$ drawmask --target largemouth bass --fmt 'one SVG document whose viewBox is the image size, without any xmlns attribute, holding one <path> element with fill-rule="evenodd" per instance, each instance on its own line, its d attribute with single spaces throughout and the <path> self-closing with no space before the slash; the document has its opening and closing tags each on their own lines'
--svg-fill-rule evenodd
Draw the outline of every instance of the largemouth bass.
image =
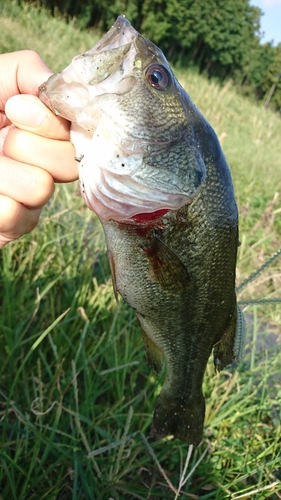
<svg viewBox="0 0 281 500">
<path fill-rule="evenodd" d="M 115 294 L 120 293 L 126 302 L 135 310 L 140 323 L 148 360 L 153 369 L 158 373 L 164 360 L 166 369 L 165 380 L 155 408 L 151 434 L 155 438 L 171 435 L 196 445 L 201 441 L 204 421 L 205 403 L 202 391 L 202 382 L 207 362 L 213 347 L 215 367 L 219 370 L 239 357 L 239 332 L 235 288 L 235 272 L 238 241 L 238 215 L 230 172 L 216 134 L 178 82 L 161 50 L 137 32 L 124 17 L 120 16 L 112 27 L 91 50 L 75 57 L 70 65 L 60 73 L 52 76 L 40 89 L 40 98 L 51 110 L 72 122 L 71 139 L 76 149 L 76 158 L 79 164 L 81 191 L 90 209 L 98 215 L 104 228 Z"/>
</svg>

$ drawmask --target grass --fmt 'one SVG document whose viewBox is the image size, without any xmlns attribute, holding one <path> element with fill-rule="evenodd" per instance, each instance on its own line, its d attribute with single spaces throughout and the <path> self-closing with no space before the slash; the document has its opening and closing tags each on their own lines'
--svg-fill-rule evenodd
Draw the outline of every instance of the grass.
<svg viewBox="0 0 281 500">
<path fill-rule="evenodd" d="M 103 233 L 95 216 L 86 209 L 75 185 L 58 185 L 55 194 L 44 210 L 39 227 L 33 233 L 6 247 L 0 254 L 0 301 L 1 305 L 0 330 L 1 359 L 0 370 L 0 496 L 0 500 L 53 499 L 63 500 L 106 499 L 206 499 L 220 500 L 281 498 L 281 439 L 280 416 L 281 390 L 281 354 L 277 343 L 268 340 L 280 334 L 281 317 L 278 307 L 247 307 L 247 345 L 245 359 L 238 367 L 231 367 L 215 376 L 211 360 L 207 368 L 204 384 L 207 405 L 204 440 L 195 451 L 177 440 L 149 441 L 149 432 L 154 404 L 161 385 L 161 378 L 156 378 L 147 366 L 138 325 L 133 312 L 121 301 L 117 306 L 113 295 Z M 233 174 L 240 214 L 240 246 L 238 268 L 238 282 L 242 280 L 279 247 L 281 229 L 280 199 L 274 194 L 280 191 L 280 118 L 238 96 L 230 84 L 223 88 L 192 72 L 177 69 L 177 73 L 193 99 L 215 128 L 221 140 Z M 60 19 L 50 19 L 45 12 L 26 7 L 19 9 L 16 3 L 0 1 L 1 51 L 32 48 L 39 52 L 53 70 L 57 71 L 67 64 L 73 55 L 90 47 L 98 35 L 84 32 Z M 245 289 L 241 298 L 281 296 L 280 260 Z"/>
</svg>

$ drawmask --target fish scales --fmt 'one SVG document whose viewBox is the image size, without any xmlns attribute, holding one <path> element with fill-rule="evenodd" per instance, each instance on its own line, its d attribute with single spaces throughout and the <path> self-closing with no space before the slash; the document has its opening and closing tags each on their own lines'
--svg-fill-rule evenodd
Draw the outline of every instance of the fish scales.
<svg viewBox="0 0 281 500">
<path fill-rule="evenodd" d="M 237 310 L 235 290 L 235 271 L 238 240 L 238 215 L 230 172 L 215 133 L 177 81 L 160 49 L 136 32 L 122 15 L 107 34 L 87 53 L 76 57 L 64 71 L 51 77 L 40 89 L 40 97 L 53 111 L 72 121 L 71 137 L 79 160 L 79 172 L 82 192 L 89 207 L 99 215 L 105 233 L 114 289 L 135 310 L 139 320 L 149 363 L 157 373 L 164 361 L 166 370 L 165 380 L 156 405 L 150 434 L 155 438 L 172 435 L 197 446 L 202 438 L 205 410 L 202 383 L 207 362 L 213 348 L 216 369 L 220 370 L 235 359 L 235 339 L 237 328 Z"/>
</svg>

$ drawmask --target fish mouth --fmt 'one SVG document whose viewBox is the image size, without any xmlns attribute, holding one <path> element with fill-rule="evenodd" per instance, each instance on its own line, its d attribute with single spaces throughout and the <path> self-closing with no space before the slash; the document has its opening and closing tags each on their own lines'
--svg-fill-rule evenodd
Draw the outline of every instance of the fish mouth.
<svg viewBox="0 0 281 500">
<path fill-rule="evenodd" d="M 132 45 L 137 37 L 141 36 L 131 25 L 127 19 L 123 16 L 119 16 L 110 30 L 89 50 L 82 54 L 75 56 L 72 61 L 62 72 L 52 75 L 48 80 L 39 87 L 39 97 L 55 114 L 63 117 L 70 121 L 78 123 L 83 120 L 80 116 L 83 109 L 88 108 L 89 102 L 98 96 L 107 93 L 126 93 L 132 89 L 134 82 L 132 78 L 123 78 L 124 82 L 120 91 L 120 73 L 126 73 L 126 57 L 131 51 L 129 65 L 136 54 L 132 52 Z M 96 130 L 92 123 L 87 126 L 87 130 Z M 95 120 L 98 121 L 98 115 Z"/>
</svg>

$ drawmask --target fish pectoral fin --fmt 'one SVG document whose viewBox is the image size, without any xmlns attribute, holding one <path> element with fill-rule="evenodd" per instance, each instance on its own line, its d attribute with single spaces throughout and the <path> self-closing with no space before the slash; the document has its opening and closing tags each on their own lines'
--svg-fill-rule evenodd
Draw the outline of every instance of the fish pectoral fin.
<svg viewBox="0 0 281 500">
<path fill-rule="evenodd" d="M 230 318 L 226 328 L 221 338 L 214 346 L 214 358 L 215 370 L 220 371 L 228 365 L 235 361 L 241 362 L 243 356 L 244 348 L 245 326 L 243 313 L 236 303 L 234 313 Z"/>
<path fill-rule="evenodd" d="M 141 330 L 144 343 L 147 357 L 148 358 L 148 362 L 152 369 L 158 374 L 160 373 L 162 367 L 163 357 L 161 350 L 159 348 L 154 342 L 147 334 L 144 329 L 142 325 L 141 326 Z"/>
<path fill-rule="evenodd" d="M 144 250 L 147 257 L 151 265 L 150 268 L 156 280 L 164 290 L 176 293 L 181 293 L 188 285 L 190 281 L 190 276 L 185 265 L 173 251 L 161 240 L 160 236 L 155 233 L 150 243 L 150 247 Z"/>
</svg>

